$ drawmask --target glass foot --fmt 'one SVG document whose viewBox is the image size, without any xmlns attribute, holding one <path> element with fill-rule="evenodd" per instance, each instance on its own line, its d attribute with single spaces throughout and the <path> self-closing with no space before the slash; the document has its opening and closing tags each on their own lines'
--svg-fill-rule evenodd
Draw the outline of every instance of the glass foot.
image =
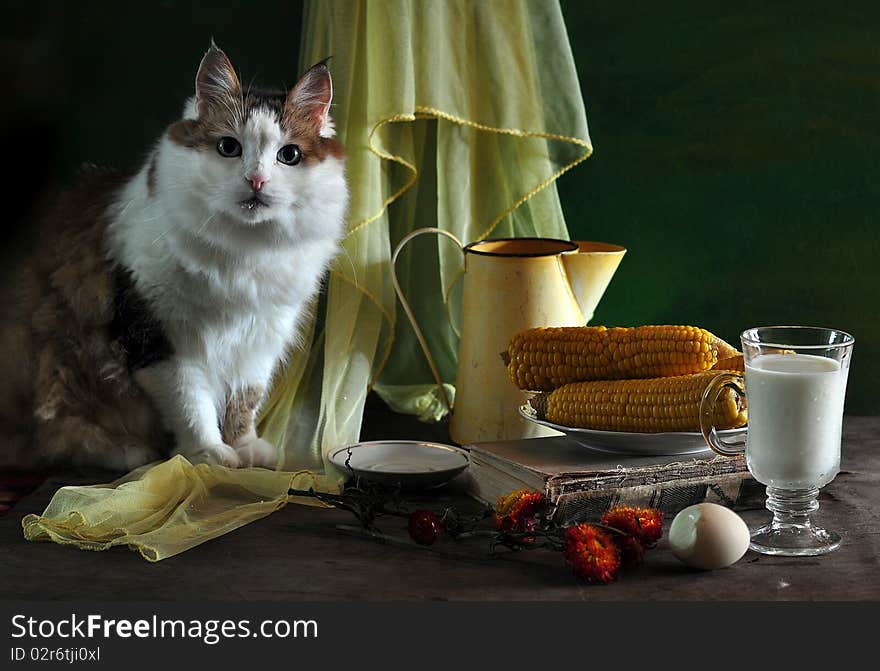
<svg viewBox="0 0 880 671">
<path fill-rule="evenodd" d="M 836 533 L 809 525 L 776 525 L 772 523 L 751 532 L 750 549 L 763 554 L 787 556 L 814 556 L 829 553 L 839 548 L 841 543 L 841 537 Z"/>
<path fill-rule="evenodd" d="M 785 556 L 813 556 L 826 554 L 840 548 L 841 538 L 837 533 L 814 526 L 808 516 L 819 507 L 817 502 L 818 488 L 803 490 L 785 490 L 767 486 L 767 508 L 775 515 L 769 524 L 751 532 L 750 549 L 763 554 Z"/>
</svg>

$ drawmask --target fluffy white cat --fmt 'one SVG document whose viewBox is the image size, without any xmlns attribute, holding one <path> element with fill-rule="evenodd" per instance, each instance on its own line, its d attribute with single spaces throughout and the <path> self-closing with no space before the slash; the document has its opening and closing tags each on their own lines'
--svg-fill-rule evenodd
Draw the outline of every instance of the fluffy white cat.
<svg viewBox="0 0 880 671">
<path fill-rule="evenodd" d="M 344 233 L 347 202 L 343 148 L 335 138 L 330 114 L 332 83 L 326 63 L 314 65 L 289 92 L 244 90 L 227 56 L 213 43 L 198 68 L 194 97 L 186 103 L 183 118 L 169 126 L 137 174 L 118 182 L 113 175 L 91 172 L 65 207 L 85 199 L 90 205 L 68 213 L 49 266 L 80 283 L 70 288 L 42 278 L 38 262 L 31 265 L 18 319 L 3 337 L 29 349 L 25 362 L 8 364 L 17 381 L 30 377 L 25 403 L 34 409 L 16 431 L 31 442 L 24 452 L 39 459 L 130 468 L 172 451 L 197 461 L 233 466 L 276 467 L 278 450 L 255 434 L 255 415 L 302 321 Z M 42 310 L 50 321 L 73 316 L 74 325 L 54 323 L 35 334 L 33 314 Z M 82 295 L 92 284 L 94 296 Z"/>
</svg>

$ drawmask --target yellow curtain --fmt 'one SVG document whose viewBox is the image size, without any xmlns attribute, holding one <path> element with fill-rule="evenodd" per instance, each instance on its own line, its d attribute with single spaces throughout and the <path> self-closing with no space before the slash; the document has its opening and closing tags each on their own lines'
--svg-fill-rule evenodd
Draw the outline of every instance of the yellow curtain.
<svg viewBox="0 0 880 671">
<path fill-rule="evenodd" d="M 43 515 L 24 518 L 25 536 L 94 549 L 128 544 L 152 562 L 170 556 L 268 514 L 287 504 L 287 487 L 339 491 L 344 477 L 326 460 L 329 450 L 358 440 L 367 391 L 373 387 L 393 408 L 431 421 L 447 411 L 411 329 L 397 308 L 390 275 L 390 260 L 395 244 L 415 228 L 430 226 L 448 230 L 465 242 L 491 237 L 535 236 L 568 237 L 553 180 L 592 153 L 584 108 L 559 4 L 546 0 L 315 0 L 306 4 L 300 70 L 330 55 L 335 90 L 332 114 L 348 153 L 347 173 L 352 196 L 347 237 L 306 330 L 307 344 L 278 379 L 260 421 L 261 434 L 284 450 L 283 472 L 193 465 L 181 457 L 143 468 L 110 485 L 61 488 Z M 400 258 L 399 275 L 404 292 L 410 297 L 451 397 L 457 360 L 457 284 L 461 271 L 461 254 L 449 240 L 420 237 Z"/>
<path fill-rule="evenodd" d="M 326 450 L 358 439 L 364 401 L 371 386 L 396 410 L 416 414 L 427 421 L 440 419 L 447 411 L 412 330 L 397 305 L 390 280 L 390 257 L 397 242 L 416 227 L 437 226 L 467 242 L 490 237 L 539 236 L 568 237 L 553 180 L 592 152 L 580 88 L 559 4 L 543 0 L 443 0 L 323 0 L 306 3 L 301 69 L 329 56 L 334 82 L 333 112 L 339 136 L 348 149 L 348 174 L 352 195 L 349 232 L 330 277 L 327 299 L 309 356 L 302 356 L 277 385 L 261 424 L 265 435 L 287 446 L 287 467 L 321 467 Z M 460 251 L 449 240 L 421 237 L 400 258 L 398 274 L 451 396 L 457 361 L 458 282 L 462 268 Z"/>
</svg>

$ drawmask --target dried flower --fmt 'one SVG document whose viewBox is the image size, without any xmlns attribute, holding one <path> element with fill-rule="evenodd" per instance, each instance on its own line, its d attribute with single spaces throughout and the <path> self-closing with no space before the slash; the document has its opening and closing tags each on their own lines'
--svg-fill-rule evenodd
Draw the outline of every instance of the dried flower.
<svg viewBox="0 0 880 671">
<path fill-rule="evenodd" d="M 598 583 L 607 583 L 616 580 L 621 564 L 620 553 L 609 534 L 598 527 L 590 524 L 582 523 L 566 529 L 564 535 L 564 546 L 563 553 L 566 560 L 571 566 L 575 574 L 589 582 Z"/>
<path fill-rule="evenodd" d="M 662 534 L 663 513 L 657 509 L 649 508 L 639 508 L 627 506 L 617 506 L 607 511 L 601 518 L 601 523 L 633 537 L 646 546 L 650 546 L 657 542 Z"/>
<path fill-rule="evenodd" d="M 409 516 L 408 529 L 410 537 L 417 543 L 428 546 L 434 544 L 439 538 L 443 531 L 443 526 L 441 520 L 434 512 L 427 510 L 416 510 Z"/>
<path fill-rule="evenodd" d="M 522 532 L 534 530 L 537 524 L 537 515 L 545 508 L 546 500 L 542 493 L 526 489 L 520 489 L 500 498 L 496 507 L 494 518 L 495 527 L 501 531 L 510 532 Z"/>
<path fill-rule="evenodd" d="M 619 506 L 607 511 L 598 524 L 583 523 L 566 528 L 552 516 L 553 509 L 542 492 L 525 489 L 516 490 L 500 498 L 495 510 L 485 509 L 478 515 L 463 514 L 450 505 L 439 514 L 423 508 L 412 512 L 400 498 L 398 490 L 389 490 L 372 483 L 356 481 L 354 486 L 348 487 L 340 494 L 319 493 L 312 490 L 289 489 L 291 496 L 311 496 L 325 503 L 354 514 L 368 537 L 398 542 L 403 539 L 384 535 L 377 526 L 377 521 L 387 516 L 407 518 L 409 536 L 414 542 L 426 546 L 433 545 L 444 535 L 456 540 L 490 536 L 489 550 L 494 554 L 499 547 L 512 551 L 546 549 L 561 553 L 576 575 L 590 583 L 607 583 L 616 580 L 622 567 L 631 568 L 642 563 L 646 549 L 658 541 L 662 533 L 663 513 L 656 509 Z M 488 517 L 494 517 L 495 531 L 478 529 Z M 345 532 L 358 528 L 339 525 Z"/>
<path fill-rule="evenodd" d="M 641 565 L 644 559 L 644 547 L 641 541 L 633 536 L 628 534 L 613 534 L 613 541 L 619 550 L 622 568 L 631 569 Z"/>
<path fill-rule="evenodd" d="M 654 508 L 636 508 L 637 514 L 642 531 L 642 540 L 645 545 L 650 547 L 656 543 L 662 537 L 664 516 L 661 511 Z"/>
</svg>

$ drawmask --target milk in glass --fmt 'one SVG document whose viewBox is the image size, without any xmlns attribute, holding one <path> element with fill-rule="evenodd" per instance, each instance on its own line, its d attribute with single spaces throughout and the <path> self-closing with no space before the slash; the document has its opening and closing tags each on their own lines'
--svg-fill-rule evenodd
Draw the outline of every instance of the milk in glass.
<svg viewBox="0 0 880 671">
<path fill-rule="evenodd" d="M 789 489 L 806 489 L 823 486 L 833 480 L 839 469 L 842 422 L 846 380 L 846 371 L 842 371 L 839 362 L 826 357 L 801 354 L 764 354 L 754 358 L 746 365 L 745 380 L 748 408 L 748 428 L 746 456 L 749 469 L 758 482 L 774 487 Z"/>
</svg>

